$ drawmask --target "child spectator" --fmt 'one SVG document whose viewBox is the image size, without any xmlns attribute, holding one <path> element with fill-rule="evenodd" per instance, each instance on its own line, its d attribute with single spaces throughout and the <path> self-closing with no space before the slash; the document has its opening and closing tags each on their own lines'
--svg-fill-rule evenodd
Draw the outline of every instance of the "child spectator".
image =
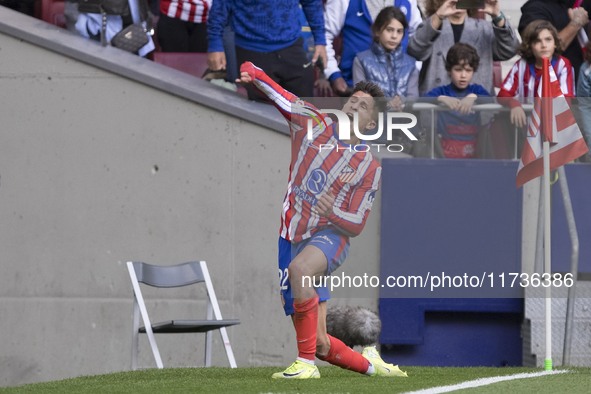
<svg viewBox="0 0 591 394">
<path fill-rule="evenodd" d="M 476 151 L 477 137 L 481 122 L 479 113 L 472 112 L 472 107 L 478 97 L 490 97 L 490 93 L 482 86 L 477 84 L 471 84 L 472 79 L 479 66 L 480 58 L 475 48 L 467 44 L 461 43 L 456 43 L 448 50 L 445 66 L 451 80 L 450 84 L 435 88 L 427 93 L 427 97 L 436 97 L 438 101 L 452 111 L 441 111 L 438 116 L 437 125 L 444 157 L 449 158 L 474 158 Z"/>
<path fill-rule="evenodd" d="M 562 49 L 557 30 L 550 22 L 543 20 L 537 20 L 530 23 L 525 29 L 522 36 L 522 43 L 519 49 L 521 59 L 516 62 L 505 79 L 498 94 L 498 102 L 511 108 L 510 117 L 511 123 L 519 127 L 525 126 L 527 118 L 522 106 L 523 100 L 531 102 L 538 87 L 542 74 L 542 59 L 545 57 L 550 59 L 564 97 L 574 97 L 574 82 L 573 69 L 569 60 L 561 56 Z"/>
<path fill-rule="evenodd" d="M 401 44 L 406 51 L 407 41 L 421 22 L 421 14 L 416 0 L 327 0 L 325 10 L 326 32 L 326 48 L 328 61 L 326 65 L 325 74 L 327 78 L 325 86 L 320 86 L 320 90 L 326 92 L 331 90 L 339 96 L 349 96 L 353 86 L 352 70 L 354 58 L 358 53 L 367 49 L 371 46 L 372 42 L 371 26 L 377 15 L 386 5 L 395 6 L 403 12 L 409 25 L 408 32 Z M 341 45 L 342 51 L 335 50 L 335 41 L 338 37 L 342 38 Z"/>
<path fill-rule="evenodd" d="M 355 84 L 364 80 L 374 82 L 380 87 L 387 97 L 392 98 L 389 102 L 391 108 L 396 111 L 402 110 L 404 103 L 404 98 L 409 97 L 414 98 L 418 97 L 418 71 L 415 66 L 415 59 L 408 55 L 400 44 L 408 31 L 408 24 L 404 13 L 397 7 L 390 6 L 381 10 L 372 25 L 373 42 L 371 48 L 356 55 L 353 65 L 353 80 Z"/>
<path fill-rule="evenodd" d="M 499 0 L 485 0 L 485 5 L 482 11 L 490 16 L 491 22 L 473 17 L 479 11 L 473 8 L 469 13 L 465 10 L 456 8 L 457 0 L 425 0 L 425 9 L 428 16 L 418 28 L 413 36 L 409 39 L 408 54 L 423 62 L 419 84 L 419 93 L 422 95 L 436 87 L 449 83 L 448 74 L 445 69 L 445 54 L 453 44 L 460 42 L 472 45 L 477 51 L 480 57 L 480 67 L 474 78 L 474 82 L 484 86 L 488 91 L 493 92 L 493 61 L 510 60 L 514 55 L 519 42 L 513 29 L 501 10 Z"/>
<path fill-rule="evenodd" d="M 521 8 L 521 15 L 518 26 L 519 33 L 522 34 L 527 26 L 535 20 L 548 20 L 557 30 L 561 40 L 562 50 L 562 56 L 566 57 L 571 63 L 574 69 L 575 75 L 579 75 L 578 73 L 583 62 L 583 51 L 578 36 L 580 30 L 586 31 L 589 20 L 589 12 L 591 12 L 591 2 L 587 1 L 567 0 L 527 0 Z M 575 3 L 579 3 L 577 7 Z"/>
</svg>

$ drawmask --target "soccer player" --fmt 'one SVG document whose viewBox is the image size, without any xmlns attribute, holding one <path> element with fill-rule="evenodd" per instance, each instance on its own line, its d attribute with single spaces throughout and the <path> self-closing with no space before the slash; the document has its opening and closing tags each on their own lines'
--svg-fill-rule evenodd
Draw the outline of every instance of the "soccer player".
<svg viewBox="0 0 591 394">
<path fill-rule="evenodd" d="M 351 128 L 351 138 L 346 141 L 338 140 L 338 126 L 329 117 L 319 113 L 317 109 L 281 87 L 260 69 L 246 61 L 240 68 L 239 83 L 251 83 L 270 99 L 289 123 L 291 134 L 291 158 L 287 192 L 284 199 L 279 242 L 279 265 L 281 292 L 286 315 L 291 315 L 296 333 L 298 356 L 295 362 L 284 371 L 273 374 L 273 378 L 307 379 L 321 377 L 315 363 L 315 357 L 341 367 L 372 376 L 407 376 L 395 366 L 384 362 L 374 347 L 366 348 L 362 355 L 348 347 L 341 341 L 326 333 L 326 302 L 329 298 L 328 288 L 313 288 L 313 282 L 304 278 L 319 278 L 332 272 L 342 264 L 348 253 L 349 237 L 359 235 L 365 224 L 380 182 L 381 168 L 370 152 L 357 152 L 351 147 L 361 142 Z M 373 129 L 385 102 L 383 92 L 374 83 L 362 82 L 355 86 L 353 94 L 341 109 L 350 120 L 356 120 L 360 132 Z M 311 139 L 308 138 L 308 121 L 312 124 Z"/>
</svg>

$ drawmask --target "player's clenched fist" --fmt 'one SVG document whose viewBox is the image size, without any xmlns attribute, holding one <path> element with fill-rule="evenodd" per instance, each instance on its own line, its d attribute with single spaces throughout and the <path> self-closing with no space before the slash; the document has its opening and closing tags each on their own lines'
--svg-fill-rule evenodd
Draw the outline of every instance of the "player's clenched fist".
<svg viewBox="0 0 591 394">
<path fill-rule="evenodd" d="M 246 84 L 250 83 L 255 79 L 256 75 L 256 68 L 253 63 L 249 62 L 245 62 L 241 65 L 240 70 L 240 75 L 238 79 L 236 79 L 236 82 Z"/>
</svg>

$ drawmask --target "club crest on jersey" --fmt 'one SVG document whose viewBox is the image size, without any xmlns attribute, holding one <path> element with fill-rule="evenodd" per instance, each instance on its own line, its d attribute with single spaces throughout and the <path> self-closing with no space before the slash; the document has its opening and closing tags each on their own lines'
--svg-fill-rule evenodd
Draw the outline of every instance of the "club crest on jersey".
<svg viewBox="0 0 591 394">
<path fill-rule="evenodd" d="M 369 194 L 368 194 L 363 203 L 365 208 L 370 210 L 375 199 L 375 197 L 376 191 L 373 191 Z"/>
<path fill-rule="evenodd" d="M 352 181 L 356 174 L 356 170 L 351 167 L 352 166 L 347 165 L 341 172 L 339 176 L 339 180 L 343 183 L 349 183 Z"/>
</svg>

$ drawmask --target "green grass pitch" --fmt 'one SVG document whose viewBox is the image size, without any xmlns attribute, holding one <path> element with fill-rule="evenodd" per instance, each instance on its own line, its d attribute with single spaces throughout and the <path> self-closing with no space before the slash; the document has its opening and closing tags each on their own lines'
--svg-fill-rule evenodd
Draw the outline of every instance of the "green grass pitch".
<svg viewBox="0 0 591 394">
<path fill-rule="evenodd" d="M 409 378 L 371 378 L 330 366 L 320 367 L 321 379 L 309 380 L 271 380 L 270 375 L 282 369 L 275 367 L 243 368 L 234 369 L 224 368 L 175 368 L 160 370 L 155 369 L 76 378 L 58 381 L 25 385 L 17 387 L 0 388 L 0 393 L 177 393 L 373 393 L 401 393 L 434 387 L 455 384 L 480 378 L 515 374 L 526 372 L 540 372 L 542 369 L 524 368 L 480 368 L 403 367 L 409 374 Z M 461 393 L 545 393 L 558 394 L 562 393 L 587 394 L 591 393 L 591 368 L 568 368 L 568 373 L 502 382 L 483 387 L 461 390 Z"/>
</svg>

